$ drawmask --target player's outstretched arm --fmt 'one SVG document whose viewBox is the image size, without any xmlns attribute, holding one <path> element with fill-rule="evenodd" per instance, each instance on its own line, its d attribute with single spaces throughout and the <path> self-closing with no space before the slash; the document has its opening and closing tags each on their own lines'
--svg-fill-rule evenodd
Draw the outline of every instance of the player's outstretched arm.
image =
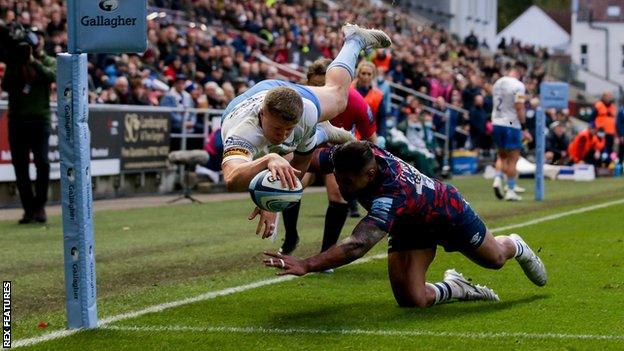
<svg viewBox="0 0 624 351">
<path fill-rule="evenodd" d="M 345 265 L 361 257 L 386 235 L 387 233 L 379 228 L 375 225 L 361 220 L 355 228 L 351 236 L 350 236 L 338 244 L 321 253 L 303 260 L 300 260 L 291 256 L 287 256 L 276 253 L 264 252 L 267 257 L 263 261 L 265 266 L 283 269 L 276 275 L 304 275 L 310 272 L 317 272 Z"/>
<path fill-rule="evenodd" d="M 248 161 L 240 159 L 235 159 L 229 160 L 223 163 L 222 168 L 226 187 L 229 192 L 245 191 L 253 177 L 263 170 L 268 168 L 274 177 L 278 177 L 282 181 L 282 186 L 292 188 L 296 187 L 295 179 L 300 171 L 292 167 L 289 162 L 277 154 L 271 153 L 252 161 Z"/>
</svg>

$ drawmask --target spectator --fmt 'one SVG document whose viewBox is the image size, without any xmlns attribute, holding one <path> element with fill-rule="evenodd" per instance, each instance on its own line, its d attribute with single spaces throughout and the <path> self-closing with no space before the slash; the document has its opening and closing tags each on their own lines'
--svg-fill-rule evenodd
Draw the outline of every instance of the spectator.
<svg viewBox="0 0 624 351">
<path fill-rule="evenodd" d="M 131 82 L 131 93 L 129 98 L 126 104 L 139 105 L 152 105 L 148 92 L 143 83 L 141 78 L 134 78 Z"/>
<path fill-rule="evenodd" d="M 436 156 L 434 152 L 437 146 L 433 132 L 431 119 L 426 117 L 422 110 L 418 109 L 409 113 L 406 119 L 390 131 L 388 138 L 388 149 L 404 160 L 414 165 L 419 171 L 428 176 L 434 176 L 437 168 Z"/>
<path fill-rule="evenodd" d="M 616 135 L 616 117 L 617 111 L 612 92 L 606 91 L 602 95 L 601 99 L 595 103 L 592 118 L 597 129 L 598 128 L 603 128 L 606 136 L 605 141 L 605 148 L 601 151 L 607 155 L 609 155 L 613 152 Z"/>
<path fill-rule="evenodd" d="M 440 72 L 434 77 L 429 80 L 430 93 L 431 97 L 435 98 L 442 97 L 446 101 L 450 101 L 453 88 L 451 80 L 451 74 L 448 72 Z"/>
<path fill-rule="evenodd" d="M 567 152 L 569 144 L 569 140 L 565 134 L 565 123 L 556 121 L 551 124 L 545 143 L 545 161 L 550 164 L 554 164 L 558 165 L 567 164 L 568 160 L 568 156 Z"/>
<path fill-rule="evenodd" d="M 380 75 L 383 75 L 382 72 L 384 73 L 390 70 L 390 68 L 392 61 L 392 56 L 388 51 L 390 50 L 384 49 L 377 49 L 374 56 L 372 60 L 372 63 L 376 66 L 379 71 L 380 69 Z"/>
<path fill-rule="evenodd" d="M 463 90 L 462 95 L 463 108 L 470 111 L 475 101 L 475 96 L 482 94 L 482 81 L 480 76 L 473 74 L 470 78 L 469 85 Z"/>
<path fill-rule="evenodd" d="M 180 74 L 176 76 L 173 86 L 163 98 L 161 102 L 161 106 L 177 108 L 192 108 L 194 107 L 191 95 L 185 90 L 187 78 L 185 75 Z M 194 121 L 187 118 L 185 118 L 185 112 L 171 112 L 171 133 L 182 133 L 183 129 L 187 132 L 192 133 L 195 125 Z M 171 138 L 171 150 L 180 150 L 180 139 L 176 138 Z"/>
<path fill-rule="evenodd" d="M 484 108 L 484 100 L 482 95 L 475 95 L 474 100 L 473 107 L 471 108 L 469 113 L 470 135 L 472 145 L 472 149 L 479 151 L 488 147 L 486 129 L 486 124 L 488 120 L 488 116 L 486 111 Z"/>
<path fill-rule="evenodd" d="M 127 104 L 131 102 L 131 96 L 129 83 L 128 79 L 124 76 L 119 76 L 115 81 L 113 91 L 109 99 L 106 103 L 113 104 Z"/>
<path fill-rule="evenodd" d="M 472 50 L 476 50 L 479 46 L 479 41 L 473 30 L 471 30 L 469 35 L 464 39 L 464 44 L 468 49 Z"/>
<path fill-rule="evenodd" d="M 587 129 L 578 134 L 568 147 L 568 153 L 571 160 L 575 163 L 585 163 L 597 166 L 600 162 L 601 156 L 601 151 L 605 146 L 605 133 L 603 128 L 597 128 L 593 125 L 590 125 Z"/>
<path fill-rule="evenodd" d="M 531 134 L 533 140 L 535 140 L 535 135 L 536 121 L 537 111 L 539 107 L 540 103 L 539 98 L 533 97 L 527 102 L 525 102 L 526 107 L 525 114 L 526 119 L 525 123 L 525 127 L 527 131 Z M 534 149 L 534 141 L 528 144 L 529 149 Z"/>
<path fill-rule="evenodd" d="M 9 140 L 12 162 L 16 177 L 16 182 L 24 213 L 18 224 L 26 224 L 34 222 L 43 223 L 47 221 L 45 206 L 47 201 L 50 167 L 48 156 L 50 129 L 50 104 L 51 86 L 56 80 L 55 59 L 46 55 L 44 50 L 45 44 L 43 32 L 34 32 L 34 35 L 28 36 L 25 41 L 15 42 L 8 37 L 8 33 L 0 33 L 0 46 L 7 48 L 12 53 L 8 60 L 4 77 L 2 81 L 2 89 L 6 91 L 9 99 L 8 113 Z M 29 174 L 30 155 L 31 151 L 37 171 L 34 195 Z M 20 17 L 26 22 L 30 21 L 29 16 L 23 16 L 26 12 Z"/>
<path fill-rule="evenodd" d="M 376 81 L 377 88 L 382 92 L 383 96 L 385 111 L 386 116 L 390 116 L 392 112 L 391 93 L 392 92 L 391 88 L 390 83 L 386 78 L 386 74 L 387 70 L 382 67 L 378 67 L 378 73 Z"/>
<path fill-rule="evenodd" d="M 208 103 L 208 107 L 216 109 L 223 108 L 225 107 L 225 102 L 222 95 L 219 92 L 220 88 L 216 82 L 207 82 L 204 87 L 205 94 L 207 98 Z"/>
</svg>

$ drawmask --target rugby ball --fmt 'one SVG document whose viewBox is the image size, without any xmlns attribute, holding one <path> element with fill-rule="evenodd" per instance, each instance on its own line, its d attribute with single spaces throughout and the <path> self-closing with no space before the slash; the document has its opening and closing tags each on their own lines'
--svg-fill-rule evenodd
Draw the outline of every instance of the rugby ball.
<svg viewBox="0 0 624 351">
<path fill-rule="evenodd" d="M 281 182 L 278 178 L 274 178 L 269 170 L 264 170 L 256 175 L 249 184 L 249 192 L 254 203 L 261 209 L 272 212 L 280 212 L 292 205 L 300 201 L 302 195 L 303 189 L 301 182 L 297 179 L 297 185 L 295 189 L 283 188 Z"/>
</svg>

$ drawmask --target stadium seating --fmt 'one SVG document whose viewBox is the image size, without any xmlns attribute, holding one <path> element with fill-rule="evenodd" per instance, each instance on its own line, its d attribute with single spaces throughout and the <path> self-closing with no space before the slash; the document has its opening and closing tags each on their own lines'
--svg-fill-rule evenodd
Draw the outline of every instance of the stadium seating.
<svg viewBox="0 0 624 351">
<path fill-rule="evenodd" d="M 366 26 L 383 28 L 392 34 L 395 45 L 389 50 L 375 52 L 366 57 L 384 70 L 382 78 L 390 84 L 392 115 L 390 126 L 396 125 L 407 117 L 402 112 L 409 102 L 407 96 L 415 96 L 424 102 L 423 109 L 436 121 L 436 135 L 444 149 L 444 157 L 449 157 L 449 149 L 460 148 L 474 149 L 476 142 L 469 138 L 469 113 L 475 95 L 484 95 L 486 112 L 491 113 L 492 105 L 491 85 L 501 75 L 511 55 L 521 55 L 539 60 L 548 60 L 546 51 L 515 41 L 501 46 L 494 56 L 482 47 L 470 45 L 433 24 L 400 13 L 386 4 L 364 0 L 349 0 L 336 3 L 329 1 L 226 1 L 156 0 L 149 2 L 148 47 L 146 53 L 131 55 L 94 55 L 90 57 L 90 99 L 92 103 L 117 104 L 159 105 L 177 75 L 187 76 L 186 89 L 192 97 L 194 107 L 222 109 L 234 97 L 260 80 L 274 78 L 301 81 L 307 65 L 320 56 L 333 58 L 342 43 L 339 27 L 347 21 Z M 0 4 L 1 27 L 15 20 L 23 24 L 44 28 L 47 41 L 45 49 L 49 56 L 66 50 L 67 39 L 64 6 L 61 0 L 32 1 L 27 8 L 24 2 L 9 0 Z M 536 95 L 539 84 L 546 76 L 543 64 L 536 63 L 526 83 L 530 95 Z M 445 113 L 451 113 L 454 120 L 451 133 L 444 130 Z M 440 98 L 444 99 L 444 107 L 435 104 Z M 0 50 L 0 62 L 7 53 Z"/>
</svg>

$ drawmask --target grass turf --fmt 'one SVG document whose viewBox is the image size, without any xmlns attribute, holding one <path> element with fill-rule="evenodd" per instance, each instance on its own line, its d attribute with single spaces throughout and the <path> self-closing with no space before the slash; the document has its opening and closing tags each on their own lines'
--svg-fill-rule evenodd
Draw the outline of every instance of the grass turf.
<svg viewBox="0 0 624 351">
<path fill-rule="evenodd" d="M 273 328 L 273 333 L 245 332 L 96 330 L 37 345 L 35 349 L 77 349 L 160 348 L 173 345 L 177 348 L 196 348 L 202 345 L 217 345 L 221 348 L 285 348 L 294 346 L 307 349 L 348 348 L 460 348 L 474 346 L 483 349 L 570 349 L 624 348 L 623 340 L 563 339 L 510 336 L 483 339 L 463 333 L 503 332 L 623 335 L 621 306 L 624 284 L 619 255 L 624 247 L 621 214 L 624 206 L 615 206 L 518 229 L 532 245 L 544 247 L 541 254 L 552 278 L 546 288 L 531 286 L 514 261 L 498 273 L 481 269 L 458 254 L 440 253 L 430 270 L 431 280 L 439 279 L 446 268 L 455 267 L 478 282 L 493 287 L 502 299 L 500 303 L 453 303 L 422 311 L 397 308 L 389 288 L 384 260 L 340 269 L 332 276 L 318 275 L 172 309 L 115 324 L 137 326 L 246 327 Z M 99 315 L 107 316 L 270 277 L 270 272 L 259 266 L 259 252 L 278 245 L 261 241 L 252 234 L 255 225 L 244 220 L 250 206 L 247 201 L 229 201 L 218 204 L 194 205 L 102 212 L 96 215 L 96 244 L 99 304 Z M 5 258 L 0 264 L 3 279 L 12 280 L 15 309 L 14 340 L 43 333 L 35 327 L 40 320 L 50 323 L 48 330 L 63 328 L 63 279 L 59 218 L 53 218 L 49 227 L 20 227 L 8 222 L 0 223 Z M 478 178 L 462 178 L 453 181 L 492 228 L 570 209 L 624 197 L 624 181 L 606 178 L 593 183 L 548 183 L 547 201 L 512 204 L 494 201 L 489 184 Z M 305 196 L 300 225 L 302 245 L 297 254 L 306 255 L 319 249 L 325 203 L 323 194 Z M 406 331 L 457 332 L 455 336 L 397 334 L 391 335 L 280 333 L 283 328 L 303 328 L 310 330 L 358 329 L 395 332 Z M 374 252 L 383 252 L 386 245 L 378 245 Z M 353 227 L 354 221 L 350 220 L 343 234 Z"/>
</svg>

